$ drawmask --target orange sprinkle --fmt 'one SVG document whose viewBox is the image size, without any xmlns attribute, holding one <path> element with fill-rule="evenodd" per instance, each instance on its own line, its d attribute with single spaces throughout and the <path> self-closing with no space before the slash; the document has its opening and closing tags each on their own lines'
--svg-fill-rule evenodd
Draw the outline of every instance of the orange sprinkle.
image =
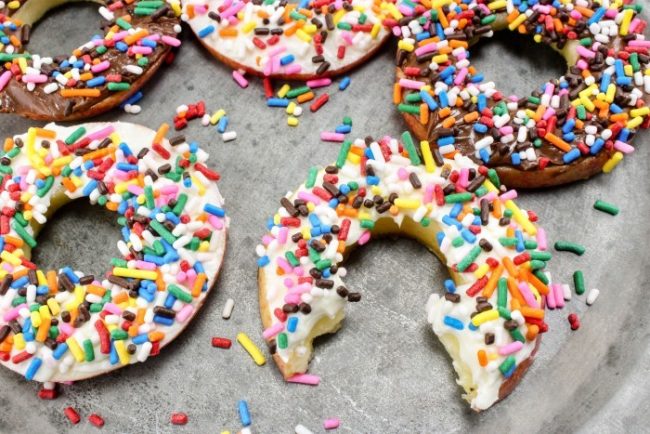
<svg viewBox="0 0 650 434">
<path fill-rule="evenodd" d="M 486 354 L 485 350 L 479 350 L 477 353 L 478 359 L 480 366 L 484 367 L 487 366 L 488 362 L 487 354 Z"/>
<path fill-rule="evenodd" d="M 192 296 L 196 298 L 197 297 L 201 294 L 202 289 L 207 279 L 205 273 L 199 273 L 195 281 L 191 292 Z"/>
<path fill-rule="evenodd" d="M 220 29 L 219 34 L 220 36 L 225 37 L 236 37 L 238 33 L 237 29 L 232 27 L 227 27 L 229 28 Z"/>
<path fill-rule="evenodd" d="M 66 88 L 61 90 L 61 96 L 65 98 L 86 97 L 100 97 L 101 93 L 100 89 L 94 89 L 96 88 L 88 89 L 70 89 Z"/>
<path fill-rule="evenodd" d="M 420 106 L 420 117 L 419 119 L 421 124 L 426 125 L 428 124 L 429 120 L 429 109 L 427 104 L 425 103 L 421 103 Z"/>
<path fill-rule="evenodd" d="M 493 272 L 490 277 L 485 287 L 482 292 L 483 296 L 490 298 L 496 288 L 498 280 L 502 274 L 504 270 L 504 265 L 499 264 Z"/>
<path fill-rule="evenodd" d="M 544 310 L 539 308 L 534 308 L 527 306 L 522 306 L 520 310 L 523 316 L 525 317 L 539 319 L 543 319 L 544 317 Z"/>
<path fill-rule="evenodd" d="M 57 273 L 53 270 L 51 270 L 46 273 L 46 279 L 51 293 L 57 293 L 58 291 L 58 284 Z"/>
<path fill-rule="evenodd" d="M 535 324 L 530 324 L 532 325 L 528 325 L 528 327 L 526 335 L 526 339 L 529 341 L 534 341 L 538 335 L 539 331 L 539 327 Z"/>
<path fill-rule="evenodd" d="M 561 150 L 565 152 L 569 152 L 571 149 L 570 145 L 565 141 L 561 138 L 550 132 L 548 132 L 545 136 L 544 138 L 550 142 L 552 144 Z"/>
<path fill-rule="evenodd" d="M 309 92 L 299 95 L 297 98 L 298 103 L 303 103 L 312 100 L 315 96 L 313 92 L 309 91 Z"/>
<path fill-rule="evenodd" d="M 157 331 L 153 331 L 148 334 L 149 340 L 152 342 L 157 342 L 162 340 L 163 338 L 164 340 L 165 335 L 163 332 Z"/>
<path fill-rule="evenodd" d="M 36 135 L 40 137 L 52 139 L 56 139 L 56 133 L 55 131 L 42 128 L 36 128 Z"/>
</svg>

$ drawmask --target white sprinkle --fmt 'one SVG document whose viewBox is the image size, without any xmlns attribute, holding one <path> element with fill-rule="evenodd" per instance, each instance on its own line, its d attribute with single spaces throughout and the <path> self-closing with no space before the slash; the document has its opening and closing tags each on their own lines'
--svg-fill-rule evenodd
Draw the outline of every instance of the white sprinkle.
<svg viewBox="0 0 650 434">
<path fill-rule="evenodd" d="M 295 433 L 298 434 L 314 434 L 309 429 L 304 426 L 300 424 L 295 427 Z"/>
<path fill-rule="evenodd" d="M 222 314 L 222 318 L 225 319 L 229 319 L 232 313 L 234 306 L 234 300 L 230 297 L 226 302 L 223 309 Z"/>
<path fill-rule="evenodd" d="M 141 75 L 143 72 L 143 68 L 139 66 L 130 64 L 132 65 L 127 65 L 124 67 L 125 71 L 137 75 Z"/>
<path fill-rule="evenodd" d="M 204 126 L 208 126 L 210 123 L 210 115 L 206 113 L 202 118 L 201 120 L 201 124 Z"/>
<path fill-rule="evenodd" d="M 47 84 L 43 89 L 46 94 L 51 94 L 57 91 L 59 87 L 57 83 L 52 82 L 52 83 Z"/>
<path fill-rule="evenodd" d="M 298 117 L 300 117 L 303 111 L 302 107 L 300 106 L 296 106 L 293 111 L 293 116 Z"/>
<path fill-rule="evenodd" d="M 595 302 L 598 297 L 600 292 L 598 289 L 594 288 L 589 291 L 589 292 L 587 296 L 586 303 L 586 304 L 590 306 Z"/>
<path fill-rule="evenodd" d="M 234 131 L 229 131 L 224 133 L 223 133 L 222 137 L 225 142 L 231 141 L 236 139 L 237 137 L 237 133 Z"/>
<path fill-rule="evenodd" d="M 572 294 L 570 286 L 567 284 L 562 284 L 562 288 L 565 301 L 570 301 L 572 297 Z"/>
</svg>

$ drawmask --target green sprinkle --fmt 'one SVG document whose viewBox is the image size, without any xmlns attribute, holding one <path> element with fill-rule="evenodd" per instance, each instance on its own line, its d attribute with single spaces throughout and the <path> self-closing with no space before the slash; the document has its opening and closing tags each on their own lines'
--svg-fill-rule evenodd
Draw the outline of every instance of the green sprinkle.
<svg viewBox="0 0 650 434">
<path fill-rule="evenodd" d="M 288 344 L 288 338 L 286 333 L 283 332 L 279 334 L 277 338 L 277 345 L 279 349 L 283 349 L 287 348 Z"/>
<path fill-rule="evenodd" d="M 176 216 L 180 216 L 180 215 L 183 211 L 188 199 L 188 196 L 184 193 L 180 193 L 177 199 L 177 201 L 174 207 L 173 207 L 172 211 Z"/>
<path fill-rule="evenodd" d="M 348 126 L 352 126 L 352 120 L 349 116 L 345 116 L 343 119 L 343 124 Z"/>
<path fill-rule="evenodd" d="M 586 118 L 586 110 L 585 106 L 581 104 L 582 105 L 577 106 L 576 109 L 578 117 L 581 120 L 585 120 Z"/>
<path fill-rule="evenodd" d="M 153 244 L 154 251 L 155 251 L 157 255 L 162 256 L 165 254 L 165 249 L 163 245 L 160 241 L 161 240 L 155 240 Z"/>
<path fill-rule="evenodd" d="M 530 253 L 531 257 L 532 260 L 547 261 L 548 261 L 552 258 L 552 254 L 549 252 L 535 251 Z"/>
<path fill-rule="evenodd" d="M 36 240 L 27 232 L 23 226 L 14 222 L 12 225 L 12 227 L 20 237 L 23 241 L 29 245 L 29 247 L 34 248 L 37 244 Z"/>
<path fill-rule="evenodd" d="M 457 268 L 459 272 L 464 272 L 474 260 L 478 257 L 481 252 L 481 248 L 478 246 L 474 246 L 474 247 L 461 261 L 458 265 Z"/>
<path fill-rule="evenodd" d="M 330 267 L 332 264 L 331 260 L 325 259 L 321 259 L 315 263 L 315 267 L 320 271 L 322 271 Z"/>
<path fill-rule="evenodd" d="M 537 249 L 538 245 L 538 243 L 534 240 L 524 240 L 524 245 L 525 249 L 530 250 Z"/>
<path fill-rule="evenodd" d="M 511 320 L 512 318 L 510 310 L 509 310 L 505 307 L 497 306 L 497 309 L 499 313 L 499 316 L 507 321 Z"/>
<path fill-rule="evenodd" d="M 123 330 L 118 328 L 119 329 L 115 329 L 110 332 L 112 341 L 113 340 L 125 340 L 129 337 L 127 332 Z"/>
<path fill-rule="evenodd" d="M 44 197 L 54 184 L 54 177 L 52 176 L 48 176 L 45 180 L 45 184 L 41 188 L 37 190 L 37 196 L 40 197 Z"/>
<path fill-rule="evenodd" d="M 83 342 L 83 347 L 85 355 L 85 360 L 86 362 L 90 362 L 94 360 L 95 358 L 94 350 L 92 342 L 90 339 L 85 339 Z"/>
<path fill-rule="evenodd" d="M 485 25 L 490 24 L 496 21 L 496 17 L 497 18 L 495 14 L 484 17 L 481 21 L 481 25 Z"/>
<path fill-rule="evenodd" d="M 124 30 L 128 30 L 132 28 L 132 25 L 128 22 L 122 18 L 118 18 L 115 23 L 122 29 Z"/>
<path fill-rule="evenodd" d="M 75 130 L 72 134 L 65 139 L 65 144 L 70 145 L 74 143 L 79 139 L 86 133 L 86 129 L 83 127 L 79 127 L 79 128 Z"/>
<path fill-rule="evenodd" d="M 422 97 L 421 96 L 419 93 L 411 93 L 407 95 L 406 94 L 405 100 L 406 102 L 411 103 L 417 103 L 422 101 Z"/>
<path fill-rule="evenodd" d="M 546 266 L 546 262 L 539 260 L 531 260 L 530 263 L 531 269 L 536 270 L 540 269 L 544 269 Z"/>
<path fill-rule="evenodd" d="M 122 91 L 129 90 L 131 86 L 130 85 L 129 83 L 123 82 L 112 82 L 108 83 L 107 87 L 109 91 Z"/>
<path fill-rule="evenodd" d="M 546 275 L 542 270 L 535 270 L 532 274 L 536 277 L 546 285 L 548 285 L 550 281 L 548 277 Z"/>
<path fill-rule="evenodd" d="M 360 221 L 360 226 L 365 229 L 369 229 L 371 230 L 373 229 L 375 225 L 374 221 L 366 219 L 364 219 Z"/>
<path fill-rule="evenodd" d="M 511 355 L 507 357 L 505 361 L 500 364 L 499 369 L 500 371 L 504 376 L 509 373 L 514 366 L 516 361 L 514 356 Z"/>
<path fill-rule="evenodd" d="M 576 243 L 565 241 L 557 241 L 554 246 L 557 251 L 568 251 L 580 256 L 584 254 L 587 249 L 583 246 Z"/>
<path fill-rule="evenodd" d="M 513 340 L 522 342 L 523 344 L 526 341 L 520 330 L 517 328 L 516 328 L 512 330 L 511 329 L 510 334 L 513 339 Z"/>
<path fill-rule="evenodd" d="M 489 169 L 488 172 L 488 177 L 494 186 L 498 188 L 500 187 L 500 180 L 498 175 L 495 169 Z"/>
<path fill-rule="evenodd" d="M 503 308 L 504 310 L 507 306 L 507 295 L 508 291 L 507 284 L 507 279 L 503 277 L 498 279 L 497 288 L 497 304 L 498 308 Z"/>
<path fill-rule="evenodd" d="M 607 213 L 613 216 L 616 216 L 619 212 L 619 208 L 617 207 L 613 204 L 600 200 L 596 200 L 594 204 L 594 208 L 597 210 Z"/>
<path fill-rule="evenodd" d="M 452 240 L 452 246 L 457 248 L 463 245 L 464 243 L 464 241 L 462 237 L 460 235 Z"/>
<path fill-rule="evenodd" d="M 291 266 L 295 267 L 299 265 L 299 261 L 293 252 L 289 251 L 288 250 L 285 254 L 285 257 Z"/>
<path fill-rule="evenodd" d="M 501 245 L 505 247 L 512 247 L 517 245 L 518 241 L 516 238 L 508 237 L 500 237 L 498 240 Z"/>
<path fill-rule="evenodd" d="M 573 277 L 576 294 L 580 295 L 584 294 L 585 290 L 585 285 L 583 272 L 580 270 L 578 270 L 574 272 Z"/>
<path fill-rule="evenodd" d="M 111 258 L 111 260 L 110 262 L 112 267 L 126 268 L 128 267 L 128 263 L 126 260 L 119 258 Z"/>
<path fill-rule="evenodd" d="M 148 185 L 144 187 L 145 198 L 145 202 L 148 209 L 154 209 L 155 207 L 155 200 L 152 186 Z"/>
<path fill-rule="evenodd" d="M 308 188 L 313 188 L 315 184 L 318 171 L 318 167 L 311 167 L 309 170 L 307 181 L 306 180 L 305 187 Z M 342 163 L 341 166 L 340 166 L 337 160 L 337 167 L 342 167 Z M 339 156 L 339 160 L 341 158 L 340 154 Z M 343 161 L 345 161 L 346 154 Z"/>
<path fill-rule="evenodd" d="M 176 237 L 170 232 L 168 231 L 166 227 L 156 220 L 151 220 L 150 225 L 162 238 L 170 244 L 172 244 L 176 241 Z"/>
<path fill-rule="evenodd" d="M 352 142 L 348 140 L 345 140 L 342 145 L 336 162 L 336 166 L 339 168 L 343 167 L 347 158 L 349 152 L 351 148 Z"/>
<path fill-rule="evenodd" d="M 304 94 L 310 91 L 310 88 L 307 86 L 302 86 L 297 88 L 289 90 L 286 95 L 287 98 L 291 99 L 295 98 L 300 95 Z"/>
<path fill-rule="evenodd" d="M 398 104 L 398 111 L 415 115 L 419 115 L 420 113 L 420 106 L 418 105 L 402 104 Z"/>
<path fill-rule="evenodd" d="M 445 203 L 461 203 L 469 201 L 472 199 L 472 193 L 466 192 L 464 193 L 453 193 L 446 196 L 445 197 Z"/>
<path fill-rule="evenodd" d="M 348 23 L 342 22 L 342 21 L 337 24 L 337 28 L 340 29 L 344 30 L 348 30 L 348 31 L 352 29 L 352 26 Z"/>
<path fill-rule="evenodd" d="M 190 294 L 179 287 L 173 284 L 169 284 L 167 290 L 168 288 L 169 293 L 173 295 L 174 297 L 183 302 L 188 303 L 192 302 L 193 299 L 191 294 Z"/>
<path fill-rule="evenodd" d="M 402 140 L 405 148 L 413 165 L 418 165 L 422 163 L 417 153 L 411 134 L 407 131 L 402 134 Z"/>
</svg>

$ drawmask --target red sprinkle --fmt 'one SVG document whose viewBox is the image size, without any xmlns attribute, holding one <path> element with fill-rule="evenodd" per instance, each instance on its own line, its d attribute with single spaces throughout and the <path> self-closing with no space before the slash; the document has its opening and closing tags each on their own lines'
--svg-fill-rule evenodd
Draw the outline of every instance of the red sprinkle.
<svg viewBox="0 0 650 434">
<path fill-rule="evenodd" d="M 64 413 L 71 423 L 77 425 L 80 421 L 80 416 L 78 412 L 73 408 L 72 407 L 68 407 L 64 409 Z"/>
<path fill-rule="evenodd" d="M 572 313 L 568 315 L 568 320 L 570 324 L 572 330 L 576 330 L 580 328 L 580 320 L 577 314 L 573 313 Z"/>
<path fill-rule="evenodd" d="M 88 418 L 89 422 L 96 427 L 103 427 L 105 423 L 104 419 L 100 416 L 97 414 L 92 413 Z"/>
<path fill-rule="evenodd" d="M 232 341 L 230 339 L 218 337 L 213 337 L 211 342 L 213 347 L 223 348 L 224 349 L 228 349 L 232 346 Z"/>
<path fill-rule="evenodd" d="M 324 104 L 328 102 L 329 98 L 329 94 L 325 93 L 321 95 L 310 105 L 310 109 L 313 113 L 314 112 L 318 111 Z"/>
<path fill-rule="evenodd" d="M 177 412 L 179 413 L 172 413 L 171 418 L 171 423 L 175 425 L 183 425 L 187 424 L 188 420 L 188 418 L 187 414 L 182 412 Z"/>
</svg>

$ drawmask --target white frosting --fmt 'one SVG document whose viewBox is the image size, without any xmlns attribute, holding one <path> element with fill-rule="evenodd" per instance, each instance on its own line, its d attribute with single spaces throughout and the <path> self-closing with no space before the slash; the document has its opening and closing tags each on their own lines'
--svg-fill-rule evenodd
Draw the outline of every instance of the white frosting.
<svg viewBox="0 0 650 434">
<path fill-rule="evenodd" d="M 408 158 L 395 154 L 386 162 L 376 142 L 370 146 L 375 160 L 368 160 L 380 182 L 375 188 L 366 184 L 367 177 L 360 172 L 361 165 L 348 161 L 338 172 L 338 187 L 351 181 L 358 183 L 359 187 L 369 187 L 367 198 L 372 198 L 375 192 L 385 198 L 391 193 L 397 193 L 400 199 L 419 201 L 420 206 L 414 209 L 401 209 L 394 217 L 388 212 L 379 215 L 375 207 L 369 209 L 363 206 L 358 210 L 367 214 L 362 218 L 376 222 L 380 219 L 392 219 L 401 229 L 409 224 L 425 231 L 419 234 L 429 240 L 430 246 L 437 246 L 436 231 L 443 231 L 445 235 L 441 248 L 447 267 L 459 263 L 484 238 L 494 247 L 491 252 L 482 251 L 473 263 L 481 266 L 489 256 L 499 261 L 506 256 L 512 258 L 521 253 L 501 245 L 498 238 L 506 236 L 506 226 L 499 226 L 499 220 L 491 215 L 487 225 L 482 227 L 474 243 L 465 242 L 461 247 L 453 247 L 450 241 L 460 236 L 457 228 L 443 223 L 443 217 L 450 215 L 453 204 L 438 205 L 425 202 L 426 186 L 439 185 L 443 187 L 448 183 L 441 176 L 442 167 L 429 172 L 424 165 L 413 165 Z M 499 399 L 499 387 L 506 381 L 498 367 L 507 358 L 498 354 L 499 348 L 514 341 L 504 327 L 504 319 L 500 317 L 482 324 L 477 330 L 469 330 L 470 315 L 477 310 L 475 297 L 467 296 L 466 291 L 478 278 L 474 273 L 466 272 L 455 275 L 460 302 L 453 303 L 434 293 L 426 306 L 428 320 L 454 359 L 454 365 L 466 387 L 474 388 L 477 392 L 467 397 L 473 409 L 486 409 Z M 273 313 L 276 308 L 281 309 L 297 285 L 296 269 L 306 277 L 313 265 L 308 257 L 303 257 L 293 273 L 276 274 L 276 269 L 287 253 L 296 249 L 298 245 L 291 240 L 292 235 L 311 226 L 308 218 L 300 216 L 301 228 L 289 227 L 288 240 L 283 244 L 280 239 L 279 218 L 290 216 L 285 208 L 280 208 L 275 217 L 275 225 L 258 250 L 263 262 L 268 258 L 269 264 L 259 269 L 263 276 L 265 299 L 273 323 L 267 330 L 267 338 L 271 338 L 270 332 L 275 326 L 287 333 L 288 345 L 285 349 L 278 347 L 277 353 L 285 364 L 285 375 L 305 372 L 311 357 L 311 342 L 313 330 L 322 318 L 327 318 L 333 322 L 328 331 L 334 331 L 342 318 L 346 300 L 337 294 L 336 288 L 343 285 L 344 268 L 328 279 L 335 281 L 332 289 L 322 289 L 311 285 L 309 292 L 302 294 L 301 301 L 311 305 L 311 313 L 289 314 L 298 318 L 296 332 L 288 332 L 278 325 L 279 321 Z M 341 225 L 345 216 L 341 216 L 324 201 L 319 201 L 312 211 L 324 225 Z M 349 248 L 356 245 L 368 235 L 358 218 L 351 218 L 351 225 L 345 245 Z M 470 159 L 457 154 L 454 160 L 445 159 L 445 164 L 453 170 L 478 168 Z M 321 258 L 331 260 L 333 264 L 341 264 L 343 257 L 337 250 L 336 234 L 333 240 L 321 254 Z M 517 365 L 532 355 L 536 344 L 534 340 L 525 342 L 515 356 Z M 296 191 L 285 196 L 292 202 L 312 190 L 303 184 Z M 465 325 L 461 331 L 443 324 L 446 315 L 461 321 Z M 537 230 L 518 208 L 518 221 L 526 221 L 526 226 L 532 234 L 524 234 L 528 240 Z M 477 355 L 478 350 L 485 350 L 493 359 L 484 367 L 480 365 Z M 423 188 L 415 189 L 407 177 L 414 172 L 421 182 Z M 485 345 L 484 336 L 488 331 L 495 334 L 495 342 L 491 345 Z M 428 217 L 432 222 L 426 229 L 417 224 L 424 217 Z M 497 304 L 497 289 L 488 300 L 496 310 Z M 318 174 L 315 186 L 321 186 L 325 172 L 321 170 Z M 470 215 L 461 220 L 466 228 L 475 217 Z M 476 197 L 469 204 L 475 208 L 481 208 Z M 525 336 L 527 327 L 520 321 L 519 330 Z M 521 225 L 513 219 L 510 226 L 521 230 Z M 389 144 L 394 154 L 397 144 L 393 139 Z M 454 354 L 454 341 L 458 342 L 459 354 Z M 365 149 L 364 141 L 357 141 L 355 145 Z M 522 318 L 517 311 L 512 316 Z"/>
<path fill-rule="evenodd" d="M 152 303 L 141 297 L 131 299 L 124 308 L 134 313 L 139 308 L 146 309 L 143 324 L 138 327 L 139 334 L 160 331 L 164 333 L 164 338 L 159 342 L 161 347 L 173 340 L 191 320 L 201 306 L 214 283 L 223 259 L 226 237 L 227 218 L 222 218 L 223 228 L 219 230 L 213 229 L 212 238 L 204 250 L 194 251 L 180 247 L 176 248 L 181 259 L 159 267 L 165 284 L 174 284 L 189 293 L 188 280 L 179 281 L 179 260 L 185 260 L 192 265 L 199 260 L 205 270 L 207 290 L 203 291 L 188 304 L 176 299 L 172 309 L 178 313 L 184 308 L 192 311 L 182 323 L 178 318 L 169 326 L 154 322 L 153 307 L 164 305 L 168 291 L 158 291 Z M 93 342 L 95 360 L 90 362 L 77 362 L 69 349 L 60 360 L 55 360 L 52 350 L 39 342 L 28 342 L 25 348 L 35 356 L 17 365 L 10 360 L 1 363 L 24 376 L 33 358 L 42 358 L 42 364 L 33 379 L 40 382 L 50 381 L 55 382 L 72 381 L 91 377 L 133 363 L 145 361 L 152 347 L 151 341 L 139 344 L 134 354 L 128 356 L 128 360 L 112 364 L 108 355 L 100 351 L 98 334 L 94 324 L 100 318 L 99 313 L 91 313 L 91 318 L 73 331 L 72 337 L 81 345 L 86 338 Z M 150 177 L 146 177 L 145 185 L 151 185 L 155 191 L 165 187 L 178 186 L 178 193 L 185 193 L 189 198 L 183 212 L 191 218 L 187 225 L 179 224 L 174 231 L 175 236 L 190 235 L 198 229 L 213 227 L 198 220 L 207 204 L 222 207 L 224 202 L 214 181 L 209 180 L 192 166 L 187 171 L 193 179 L 192 186 L 188 187 L 161 176 L 152 182 Z M 145 127 L 134 124 L 118 123 L 90 123 L 70 127 L 48 124 L 44 129 L 56 132 L 57 140 L 63 140 L 82 125 L 90 134 L 112 125 L 115 131 L 112 136 L 114 144 L 126 143 L 136 156 L 142 149 L 150 147 L 156 132 Z M 165 160 L 152 150 L 136 163 L 141 174 L 149 167 L 155 172 L 158 167 L 168 162 L 174 166 L 175 159 L 189 150 L 189 144 L 185 142 L 172 147 L 166 138 L 161 145 L 172 154 L 169 160 Z M 42 198 L 30 200 L 35 209 L 41 209 L 45 215 L 53 198 L 62 193 L 61 180 L 58 176 L 53 188 Z M 6 324 L 4 317 L 12 308 L 10 303 L 16 290 L 10 288 L 5 296 L 0 296 L 0 327 Z M 129 245 L 136 249 L 143 247 L 151 247 L 153 241 L 159 239 L 146 230 L 147 236 L 140 238 L 132 231 Z M 11 162 L 14 173 L 22 167 L 30 166 L 29 173 L 37 173 L 24 151 Z M 66 304 L 75 298 L 74 294 L 61 289 L 55 298 L 63 309 Z M 124 289 L 96 276 L 96 284 L 112 291 L 113 296 Z M 123 322 L 119 314 L 108 314 L 103 321 L 109 329 L 114 325 Z M 6 193 L 0 193 L 0 208 L 15 206 Z M 67 198 L 75 199 L 83 196 L 81 187 L 72 193 L 65 191 Z M 198 162 L 205 163 L 209 155 L 199 149 L 196 153 Z M 106 172 L 105 181 L 114 180 L 116 164 Z M 86 292 L 85 301 L 96 302 L 102 298 Z M 117 163 L 125 161 L 123 152 L 118 149 L 115 153 Z M 96 203 L 99 194 L 97 188 L 90 195 L 91 203 Z M 83 186 L 89 182 L 86 171 L 79 178 Z M 54 140 L 49 139 L 53 154 L 59 154 Z M 121 251 L 129 248 L 121 239 L 117 244 Z M 102 140 L 94 140 L 87 148 L 95 149 Z M 28 312 L 21 311 L 19 321 L 22 325 Z M 10 354 L 12 358 L 23 351 L 14 348 Z M 42 138 L 37 136 L 36 149 L 41 148 Z M 140 207 L 137 212 L 141 214 L 148 212 L 146 207 Z M 27 133 L 17 137 L 27 143 Z M 112 270 L 111 264 L 106 264 L 106 270 Z M 28 226 L 27 231 L 33 235 L 32 227 Z M 205 192 L 199 187 L 199 183 L 205 187 Z M 128 337 L 124 346 L 132 341 Z M 17 236 L 12 228 L 10 235 Z M 35 185 L 29 191 L 35 192 Z"/>
<path fill-rule="evenodd" d="M 278 0 L 271 4 L 255 5 L 251 2 L 215 0 L 188 0 L 183 2 L 184 18 L 205 45 L 251 70 L 270 76 L 287 74 L 314 75 L 321 63 L 313 63 L 311 59 L 317 54 L 311 35 L 327 29 L 323 14 L 312 16 L 322 24 L 321 30 L 309 22 L 302 28 L 307 30 L 302 38 L 295 34 L 290 36 L 280 35 L 278 43 L 271 45 L 267 44 L 268 40 L 273 35 L 255 36 L 254 28 L 282 29 L 286 31 L 297 23 L 293 20 L 283 24 L 278 24 L 278 20 L 283 16 L 285 9 Z M 335 11 L 335 27 L 331 30 L 322 46 L 324 59 L 331 64 L 329 71 L 339 70 L 356 62 L 383 42 L 389 34 L 381 23 L 383 18 L 373 12 L 373 0 L 350 0 L 353 10 L 345 11 L 340 17 Z M 233 26 L 227 18 L 218 22 L 207 16 L 209 12 L 220 13 L 219 8 L 225 5 L 228 9 L 244 2 Z M 345 30 L 336 27 L 338 23 L 357 24 L 362 12 L 366 17 L 365 24 L 377 25 L 376 33 Z M 233 27 L 238 30 L 235 37 L 220 36 L 220 30 Z M 293 55 L 296 60 L 286 65 L 280 65 L 280 59 L 288 55 Z M 256 37 L 267 46 L 261 49 L 252 41 Z M 340 46 L 345 47 L 345 55 L 341 60 L 337 55 Z M 213 25 L 214 31 L 203 37 L 201 32 Z M 265 13 L 269 18 L 269 23 L 264 23 L 259 13 Z M 192 6 L 195 12 L 191 18 L 187 15 L 188 6 Z M 333 2 L 340 9 L 343 1 Z M 295 70 L 296 64 L 300 66 L 299 70 Z"/>
</svg>

